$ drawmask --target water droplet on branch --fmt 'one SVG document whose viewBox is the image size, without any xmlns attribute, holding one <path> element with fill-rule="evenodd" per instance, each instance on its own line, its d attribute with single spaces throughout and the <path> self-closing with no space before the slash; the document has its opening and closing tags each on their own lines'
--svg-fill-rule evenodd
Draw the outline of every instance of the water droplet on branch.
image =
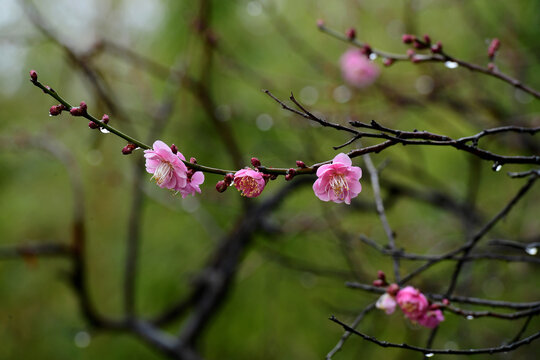
<svg viewBox="0 0 540 360">
<path fill-rule="evenodd" d="M 102 127 L 100 127 L 99 129 L 102 133 L 106 134 L 111 132 L 110 131 Z"/>
<path fill-rule="evenodd" d="M 469 320 L 473 320 L 474 318 L 474 316 L 470 315 L 466 316 L 466 319 Z"/>
<path fill-rule="evenodd" d="M 447 61 L 444 63 L 445 67 L 446 67 L 450 69 L 454 69 L 458 67 L 460 65 L 456 62 L 452 61 Z"/>
<path fill-rule="evenodd" d="M 498 172 L 502 169 L 502 164 L 501 164 L 497 162 L 493 164 L 492 169 L 493 171 Z"/>
<path fill-rule="evenodd" d="M 424 354 L 425 357 L 430 358 L 434 356 L 434 353 L 428 353 Z"/>
<path fill-rule="evenodd" d="M 533 256 L 537 254 L 538 252 L 538 248 L 535 246 L 528 246 L 525 248 L 525 252 L 528 254 Z"/>
</svg>

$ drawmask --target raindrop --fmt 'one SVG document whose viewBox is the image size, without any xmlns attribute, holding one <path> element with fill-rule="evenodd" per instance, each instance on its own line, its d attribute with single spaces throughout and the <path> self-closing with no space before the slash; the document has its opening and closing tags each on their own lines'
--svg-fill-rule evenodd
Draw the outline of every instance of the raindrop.
<svg viewBox="0 0 540 360">
<path fill-rule="evenodd" d="M 91 341 L 91 337 L 89 333 L 85 331 L 80 331 L 75 335 L 74 340 L 75 345 L 80 348 L 84 348 L 88 347 Z"/>
<path fill-rule="evenodd" d="M 378 57 L 377 54 L 373 53 L 372 53 L 369 55 L 369 59 L 372 60 L 378 59 L 376 58 Z"/>
<path fill-rule="evenodd" d="M 498 172 L 502 169 L 502 164 L 501 164 L 497 162 L 493 164 L 492 169 L 493 171 Z"/>
<path fill-rule="evenodd" d="M 538 252 L 538 250 L 536 246 L 528 246 L 525 248 L 525 252 L 528 254 L 533 256 L 537 254 Z"/>
<path fill-rule="evenodd" d="M 100 127 L 99 129 L 102 133 L 106 134 L 111 132 L 110 131 L 102 127 Z"/>
<path fill-rule="evenodd" d="M 49 117 L 52 117 L 53 115 L 49 113 Z"/>
<path fill-rule="evenodd" d="M 446 61 L 444 64 L 447 68 L 452 69 L 454 69 L 458 67 L 460 65 L 456 62 L 452 61 Z"/>
<path fill-rule="evenodd" d="M 434 353 L 428 353 L 424 354 L 425 357 L 430 358 L 434 356 Z"/>
<path fill-rule="evenodd" d="M 466 319 L 469 320 L 473 320 L 474 318 L 474 316 L 470 315 L 466 316 Z"/>
</svg>

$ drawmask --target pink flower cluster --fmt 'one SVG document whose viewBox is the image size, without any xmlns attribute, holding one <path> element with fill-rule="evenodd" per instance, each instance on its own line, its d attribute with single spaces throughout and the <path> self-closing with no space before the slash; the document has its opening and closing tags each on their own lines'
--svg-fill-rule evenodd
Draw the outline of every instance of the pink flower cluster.
<svg viewBox="0 0 540 360">
<path fill-rule="evenodd" d="M 185 158 L 181 152 L 173 152 L 173 150 L 163 142 L 158 140 L 153 143 L 153 149 L 143 151 L 146 159 L 146 169 L 148 173 L 153 174 L 152 179 L 154 179 L 159 187 L 170 189 L 181 194 L 184 199 L 188 195 L 192 195 L 196 192 L 201 194 L 200 186 L 204 181 L 204 174 L 199 171 L 194 172 L 193 170 L 187 168 L 183 162 Z"/>
<path fill-rule="evenodd" d="M 352 162 L 348 155 L 341 153 L 336 155 L 331 164 L 323 165 L 317 169 L 317 174 L 318 178 L 313 185 L 313 189 L 317 197 L 323 201 L 332 201 L 338 203 L 344 202 L 349 205 L 352 198 L 356 197 L 361 192 L 362 187 L 359 181 L 362 175 L 362 171 L 360 167 L 352 166 Z"/>
<path fill-rule="evenodd" d="M 397 287 L 394 283 L 388 287 L 387 292 L 380 297 L 375 306 L 389 314 L 394 312 L 397 304 L 406 316 L 414 323 L 417 323 L 425 327 L 434 328 L 438 326 L 440 322 L 444 321 L 444 317 L 437 305 L 430 305 L 425 296 L 416 288 L 409 286 L 399 290 L 396 292 Z"/>
<path fill-rule="evenodd" d="M 368 58 L 360 49 L 350 49 L 343 54 L 341 58 L 341 68 L 343 77 L 347 83 L 357 88 L 364 88 L 370 85 L 375 81 L 379 74 L 379 68 L 371 61 Z"/>
</svg>

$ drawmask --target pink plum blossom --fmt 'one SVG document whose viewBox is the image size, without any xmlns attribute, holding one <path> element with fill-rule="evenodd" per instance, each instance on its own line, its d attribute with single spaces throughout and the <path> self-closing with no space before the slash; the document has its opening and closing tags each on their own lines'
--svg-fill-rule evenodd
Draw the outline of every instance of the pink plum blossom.
<svg viewBox="0 0 540 360">
<path fill-rule="evenodd" d="M 174 154 L 170 148 L 163 142 L 158 140 L 153 143 L 153 149 L 143 151 L 146 159 L 146 169 L 148 173 L 153 174 L 152 179 L 154 179 L 159 187 L 179 191 L 186 187 L 187 181 L 187 166 L 181 161 L 186 159 L 184 157 L 181 153 Z"/>
<path fill-rule="evenodd" d="M 369 86 L 375 81 L 379 74 L 379 68 L 371 61 L 358 49 L 350 49 L 343 54 L 341 58 L 341 68 L 343 77 L 347 83 L 357 88 L 363 88 Z"/>
<path fill-rule="evenodd" d="M 323 201 L 332 201 L 338 203 L 344 202 L 349 205 L 352 198 L 356 197 L 362 190 L 359 180 L 362 175 L 362 171 L 360 167 L 352 166 L 352 162 L 348 155 L 341 153 L 336 155 L 331 164 L 323 165 L 319 167 L 316 174 L 318 178 L 313 185 L 313 189 L 317 197 Z"/>
<path fill-rule="evenodd" d="M 378 309 L 385 310 L 386 314 L 392 314 L 395 310 L 397 304 L 395 299 L 396 298 L 391 295 L 387 293 L 385 293 L 376 301 L 376 306 Z"/>
<path fill-rule="evenodd" d="M 441 310 L 437 309 L 433 310 L 429 309 L 422 317 L 418 318 L 418 323 L 424 327 L 433 328 L 437 327 L 440 322 L 444 321 L 444 317 Z"/>
<path fill-rule="evenodd" d="M 201 190 L 199 186 L 203 183 L 205 178 L 203 173 L 199 171 L 196 171 L 198 172 L 194 172 L 191 176 L 188 171 L 188 175 L 187 180 L 185 187 L 182 188 L 178 188 L 175 190 L 179 191 L 182 196 L 182 198 L 184 198 L 188 195 L 194 195 L 196 191 L 197 193 L 201 193 Z"/>
<path fill-rule="evenodd" d="M 234 181 L 233 183 L 237 190 L 241 192 L 241 195 L 247 197 L 251 198 L 259 196 L 263 190 L 266 184 L 262 173 L 248 168 L 237 171 L 234 175 Z"/>
<path fill-rule="evenodd" d="M 424 295 L 417 289 L 411 286 L 407 286 L 399 291 L 396 296 L 397 303 L 405 314 L 411 321 L 415 322 L 422 318 L 425 314 L 428 309 L 429 305 L 428 301 Z"/>
</svg>

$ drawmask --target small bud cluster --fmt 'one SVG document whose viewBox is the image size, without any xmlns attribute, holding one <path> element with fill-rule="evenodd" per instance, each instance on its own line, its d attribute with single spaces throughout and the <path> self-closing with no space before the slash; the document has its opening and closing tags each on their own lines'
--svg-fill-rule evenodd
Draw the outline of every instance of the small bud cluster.
<svg viewBox="0 0 540 360">
<path fill-rule="evenodd" d="M 55 116 L 60 115 L 62 111 L 67 110 L 67 109 L 63 104 L 60 104 L 51 106 L 49 112 L 50 116 Z"/>
<path fill-rule="evenodd" d="M 403 34 L 402 37 L 402 42 L 406 44 L 412 44 L 415 50 L 420 50 L 429 49 L 434 54 L 441 54 L 443 48 L 442 44 L 439 40 L 433 45 L 431 38 L 428 34 L 423 35 L 421 39 L 411 34 Z M 411 61 L 411 62 L 416 63 L 420 62 L 422 60 L 418 57 L 417 57 L 415 52 L 412 48 L 407 51 L 407 55 Z"/>
<path fill-rule="evenodd" d="M 352 41 L 353 40 L 356 38 L 356 30 L 353 28 L 349 28 L 345 33 L 347 38 Z"/>
<path fill-rule="evenodd" d="M 88 124 L 89 128 L 93 129 L 97 129 L 100 128 L 100 125 L 93 121 L 90 121 Z M 109 120 L 109 116 L 106 114 L 105 113 L 102 117 L 101 122 L 104 124 L 108 124 L 110 119 Z"/>
<path fill-rule="evenodd" d="M 37 83 L 38 76 L 36 71 L 34 70 L 30 70 L 30 78 L 31 82 L 35 83 L 36 81 Z"/>
<path fill-rule="evenodd" d="M 81 101 L 79 107 L 72 107 L 70 110 L 70 114 L 73 116 L 83 116 L 87 115 L 87 104 L 83 101 Z"/>
<path fill-rule="evenodd" d="M 135 144 L 129 143 L 122 149 L 122 154 L 124 155 L 128 155 L 132 153 L 137 147 Z"/>
</svg>

